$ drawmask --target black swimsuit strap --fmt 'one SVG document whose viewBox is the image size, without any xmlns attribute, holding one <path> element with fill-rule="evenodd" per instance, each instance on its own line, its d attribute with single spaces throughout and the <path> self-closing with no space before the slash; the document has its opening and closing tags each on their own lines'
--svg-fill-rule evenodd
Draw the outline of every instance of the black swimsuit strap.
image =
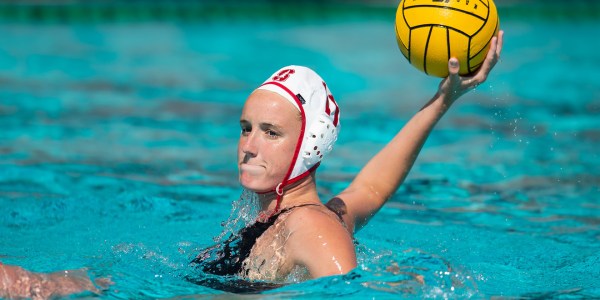
<svg viewBox="0 0 600 300">
<path fill-rule="evenodd" d="M 306 204 L 295 205 L 297 206 L 292 206 L 282 209 L 278 212 L 272 216 L 268 219 L 267 223 L 271 221 L 272 217 L 273 219 L 273 223 L 279 216 L 280 215 L 295 208 L 309 206 L 320 206 L 320 204 L 310 203 L 304 203 Z"/>
</svg>

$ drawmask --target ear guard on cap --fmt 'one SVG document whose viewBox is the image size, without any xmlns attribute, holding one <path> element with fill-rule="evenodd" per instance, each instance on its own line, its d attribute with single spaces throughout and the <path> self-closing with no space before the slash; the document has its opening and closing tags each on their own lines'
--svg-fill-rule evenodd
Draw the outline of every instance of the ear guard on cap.
<svg viewBox="0 0 600 300">
<path fill-rule="evenodd" d="M 300 153 L 303 158 L 304 164 L 309 168 L 316 164 L 333 149 L 333 146 L 337 139 L 336 129 L 331 119 L 319 114 L 317 118 L 313 123 L 306 133 L 304 142 Z"/>
</svg>

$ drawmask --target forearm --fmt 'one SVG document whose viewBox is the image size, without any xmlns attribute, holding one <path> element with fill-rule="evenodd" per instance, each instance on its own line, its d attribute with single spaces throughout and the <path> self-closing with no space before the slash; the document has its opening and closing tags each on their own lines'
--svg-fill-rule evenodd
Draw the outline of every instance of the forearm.
<svg viewBox="0 0 600 300">
<path fill-rule="evenodd" d="M 449 76 L 440 83 L 437 93 L 404 127 L 383 150 L 378 153 L 361 171 L 349 187 L 336 197 L 340 203 L 336 203 L 341 214 L 351 233 L 361 228 L 385 203 L 404 180 L 412 167 L 423 145 L 436 124 L 457 99 L 485 81 L 490 71 L 499 59 L 503 41 L 503 31 L 499 31 L 498 37 L 492 38 L 487 56 L 479 70 L 473 76 L 465 77 L 459 76 L 459 61 L 455 58 L 451 58 L 448 62 Z"/>
<path fill-rule="evenodd" d="M 348 190 L 359 189 L 364 189 L 362 194 L 368 198 L 362 200 L 360 206 L 355 208 L 354 214 L 357 218 L 356 228 L 359 229 L 373 213 L 379 210 L 402 183 L 408 174 L 430 133 L 449 107 L 451 102 L 445 96 L 438 93 L 418 112 L 414 115 L 387 145 L 367 163 L 350 186 Z"/>
<path fill-rule="evenodd" d="M 497 59 L 500 49 L 496 53 L 496 38 L 494 38 L 490 51 L 482 69 L 472 78 L 462 78 L 458 77 L 459 64 L 456 59 L 450 59 L 449 64 L 449 70 L 450 76 L 444 79 L 440 84 L 438 91 L 432 99 L 414 116 L 409 121 L 384 149 L 377 154 L 362 170 L 353 183 L 364 189 L 368 189 L 367 196 L 370 207 L 367 211 L 371 214 L 378 210 L 396 190 L 406 177 L 413 165 L 422 147 L 436 124 L 457 99 L 485 80 L 492 66 Z M 501 38 L 503 32 L 499 32 Z"/>
<path fill-rule="evenodd" d="M 20 298 L 37 298 L 39 297 L 45 283 L 44 278 L 40 275 L 28 271 L 20 267 L 14 266 L 8 266 L 0 263 L 0 297 L 9 299 Z"/>
<path fill-rule="evenodd" d="M 84 291 L 99 292 L 96 288 L 87 275 L 82 270 L 68 271 L 61 271 L 53 273 L 34 273 L 17 266 L 11 266 L 0 263 L 0 298 L 15 299 L 27 298 L 38 299 L 46 299 L 55 296 L 63 296 Z"/>
</svg>

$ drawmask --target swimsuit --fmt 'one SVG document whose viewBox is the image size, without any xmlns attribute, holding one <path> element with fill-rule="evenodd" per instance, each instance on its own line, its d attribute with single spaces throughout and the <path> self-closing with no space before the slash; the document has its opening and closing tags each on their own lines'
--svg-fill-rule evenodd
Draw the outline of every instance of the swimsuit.
<svg viewBox="0 0 600 300">
<path fill-rule="evenodd" d="M 274 224 L 280 215 L 293 209 L 304 206 L 320 206 L 317 204 L 305 204 L 282 209 L 273 215 L 265 222 L 256 222 L 242 229 L 235 235 L 231 235 L 224 243 L 210 247 L 202 251 L 191 263 L 203 271 L 206 275 L 199 277 L 186 276 L 187 280 L 197 284 L 221 290 L 232 292 L 256 292 L 279 287 L 284 284 L 280 284 L 256 281 L 250 281 L 239 279 L 225 281 L 221 278 L 209 275 L 227 276 L 244 275 L 243 263 L 248 257 L 258 238 L 270 227 Z"/>
</svg>

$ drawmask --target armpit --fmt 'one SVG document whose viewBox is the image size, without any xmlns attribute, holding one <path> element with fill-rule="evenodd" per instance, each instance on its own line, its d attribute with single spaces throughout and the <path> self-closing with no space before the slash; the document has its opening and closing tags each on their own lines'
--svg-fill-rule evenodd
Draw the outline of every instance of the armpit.
<svg viewBox="0 0 600 300">
<path fill-rule="evenodd" d="M 342 199 L 338 197 L 334 197 L 325 204 L 326 207 L 336 214 L 342 223 L 344 223 L 344 221 L 343 216 L 347 214 L 347 207 L 345 203 Z"/>
</svg>

